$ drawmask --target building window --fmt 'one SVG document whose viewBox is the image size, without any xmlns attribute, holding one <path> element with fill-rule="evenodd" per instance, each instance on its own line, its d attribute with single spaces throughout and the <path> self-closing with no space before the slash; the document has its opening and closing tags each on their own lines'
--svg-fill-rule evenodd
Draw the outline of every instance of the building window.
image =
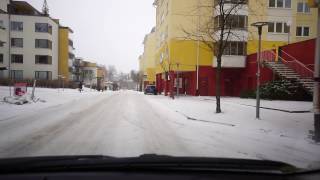
<svg viewBox="0 0 320 180">
<path fill-rule="evenodd" d="M 11 23 L 11 28 L 9 28 L 13 31 L 23 31 L 23 22 L 19 22 L 13 21 Z"/>
<path fill-rule="evenodd" d="M 50 40 L 44 39 L 36 39 L 35 42 L 35 48 L 41 48 L 52 49 L 52 42 Z"/>
<path fill-rule="evenodd" d="M 35 64 L 52 64 L 52 57 L 51 56 L 43 55 L 36 55 L 35 58 Z"/>
<path fill-rule="evenodd" d="M 274 32 L 274 22 L 269 22 L 268 25 L 268 32 Z"/>
<path fill-rule="evenodd" d="M 268 27 L 268 32 L 273 33 L 289 33 L 290 31 L 290 26 L 287 25 L 287 23 L 281 22 L 269 22 Z"/>
<path fill-rule="evenodd" d="M 12 54 L 11 57 L 11 63 L 22 64 L 23 64 L 23 55 L 19 54 Z"/>
<path fill-rule="evenodd" d="M 283 29 L 283 23 L 281 23 L 277 22 L 276 25 L 276 32 L 278 33 L 282 33 L 283 31 L 282 27 Z"/>
<path fill-rule="evenodd" d="M 225 23 L 226 27 L 226 28 L 239 29 L 246 29 L 247 27 L 248 17 L 243 15 L 231 15 L 227 18 L 227 22 Z M 221 18 L 221 16 L 216 16 L 214 20 L 214 23 L 215 29 L 219 29 L 221 26 L 221 22 L 220 24 Z"/>
<path fill-rule="evenodd" d="M 269 0 L 269 7 L 274 8 L 291 8 L 291 0 Z"/>
<path fill-rule="evenodd" d="M 310 13 L 310 8 L 306 2 L 298 2 L 297 7 L 297 12 L 302 13 Z"/>
<path fill-rule="evenodd" d="M 225 42 L 227 43 L 225 48 L 224 51 L 223 55 L 246 55 L 247 50 L 247 46 L 246 42 Z"/>
<path fill-rule="evenodd" d="M 35 32 L 41 32 L 48 33 L 52 34 L 52 26 L 50 24 L 44 23 L 35 23 Z"/>
<path fill-rule="evenodd" d="M 76 56 L 72 53 L 69 53 L 69 59 L 74 59 L 75 57 Z"/>
<path fill-rule="evenodd" d="M 288 25 L 286 24 L 288 23 L 284 23 L 284 33 L 290 33 L 290 26 Z"/>
<path fill-rule="evenodd" d="M 73 41 L 69 39 L 69 40 L 68 43 L 69 41 L 69 46 L 73 47 Z"/>
<path fill-rule="evenodd" d="M 296 36 L 305 37 L 309 36 L 310 32 L 310 28 L 308 27 L 306 27 L 298 26 L 296 30 Z"/>
<path fill-rule="evenodd" d="M 5 29 L 4 23 L 3 20 L 0 20 L 0 29 Z"/>
<path fill-rule="evenodd" d="M 52 72 L 50 71 L 35 71 L 35 79 L 40 80 L 51 80 L 52 78 Z"/>
<path fill-rule="evenodd" d="M 23 71 L 21 70 L 11 70 L 10 75 L 11 79 L 16 80 L 23 80 Z"/>
<path fill-rule="evenodd" d="M 2 65 L 3 61 L 3 54 L 0 54 L 0 62 Z"/>
<path fill-rule="evenodd" d="M 11 46 L 14 47 L 21 47 L 22 49 L 23 45 L 23 38 L 11 38 Z"/>
<path fill-rule="evenodd" d="M 6 76 L 4 76 L 4 71 L 0 71 L 0 79 L 2 79 Z"/>
</svg>

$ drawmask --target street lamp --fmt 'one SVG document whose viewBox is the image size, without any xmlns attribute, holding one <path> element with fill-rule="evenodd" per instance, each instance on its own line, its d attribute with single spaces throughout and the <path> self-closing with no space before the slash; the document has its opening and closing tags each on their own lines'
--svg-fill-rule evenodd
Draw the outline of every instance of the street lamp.
<svg viewBox="0 0 320 180">
<path fill-rule="evenodd" d="M 263 26 L 269 25 L 268 24 L 268 22 L 256 22 L 250 25 L 253 26 L 257 28 L 258 29 L 259 41 L 257 57 L 257 72 L 256 77 L 257 75 L 257 82 L 256 99 L 256 118 L 259 119 L 260 119 L 260 70 L 261 52 L 261 42 L 262 30 Z"/>
</svg>

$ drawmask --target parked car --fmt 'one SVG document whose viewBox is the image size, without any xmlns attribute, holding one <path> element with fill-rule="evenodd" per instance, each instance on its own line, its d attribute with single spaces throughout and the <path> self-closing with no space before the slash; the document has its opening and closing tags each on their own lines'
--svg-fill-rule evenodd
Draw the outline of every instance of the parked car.
<svg viewBox="0 0 320 180">
<path fill-rule="evenodd" d="M 155 85 L 147 85 L 144 91 L 144 94 L 150 94 L 157 95 L 157 90 Z"/>
</svg>

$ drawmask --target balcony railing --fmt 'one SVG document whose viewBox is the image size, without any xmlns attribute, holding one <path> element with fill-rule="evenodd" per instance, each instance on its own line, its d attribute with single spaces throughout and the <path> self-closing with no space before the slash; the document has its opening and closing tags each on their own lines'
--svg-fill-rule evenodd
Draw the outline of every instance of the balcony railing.
<svg viewBox="0 0 320 180">
<path fill-rule="evenodd" d="M 247 0 L 215 0 L 214 3 L 214 5 L 218 5 L 222 2 L 220 1 L 224 1 L 221 3 L 226 4 L 247 4 Z"/>
</svg>

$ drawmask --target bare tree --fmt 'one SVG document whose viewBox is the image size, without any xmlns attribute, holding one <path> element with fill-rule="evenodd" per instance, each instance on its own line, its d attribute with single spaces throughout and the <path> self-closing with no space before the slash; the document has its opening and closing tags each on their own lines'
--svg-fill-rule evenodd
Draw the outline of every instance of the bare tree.
<svg viewBox="0 0 320 180">
<path fill-rule="evenodd" d="M 198 27 L 194 30 L 189 30 L 182 28 L 185 35 L 182 39 L 188 40 L 192 40 L 202 42 L 200 43 L 205 44 L 208 49 L 213 52 L 213 53 L 216 58 L 216 108 L 216 113 L 221 113 L 221 105 L 220 101 L 221 93 L 221 67 L 222 57 L 224 53 L 227 46 L 233 38 L 237 38 L 241 39 L 244 37 L 239 37 L 239 35 L 234 33 L 233 32 L 235 18 L 239 10 L 243 5 L 247 3 L 247 0 L 210 0 L 209 3 L 203 5 L 199 4 L 197 8 L 198 23 Z M 211 16 L 209 16 L 205 22 L 202 22 L 200 13 L 207 11 L 211 12 Z"/>
<path fill-rule="evenodd" d="M 114 81 L 115 79 L 116 74 L 117 76 L 117 71 L 115 67 L 116 66 L 110 65 L 109 65 L 107 69 L 107 77 L 109 81 Z"/>
<path fill-rule="evenodd" d="M 143 76 L 143 72 L 139 71 L 131 70 L 130 73 L 130 79 L 133 80 L 134 84 L 135 82 L 137 86 L 137 90 L 141 90 L 140 91 L 142 90 Z"/>
</svg>

